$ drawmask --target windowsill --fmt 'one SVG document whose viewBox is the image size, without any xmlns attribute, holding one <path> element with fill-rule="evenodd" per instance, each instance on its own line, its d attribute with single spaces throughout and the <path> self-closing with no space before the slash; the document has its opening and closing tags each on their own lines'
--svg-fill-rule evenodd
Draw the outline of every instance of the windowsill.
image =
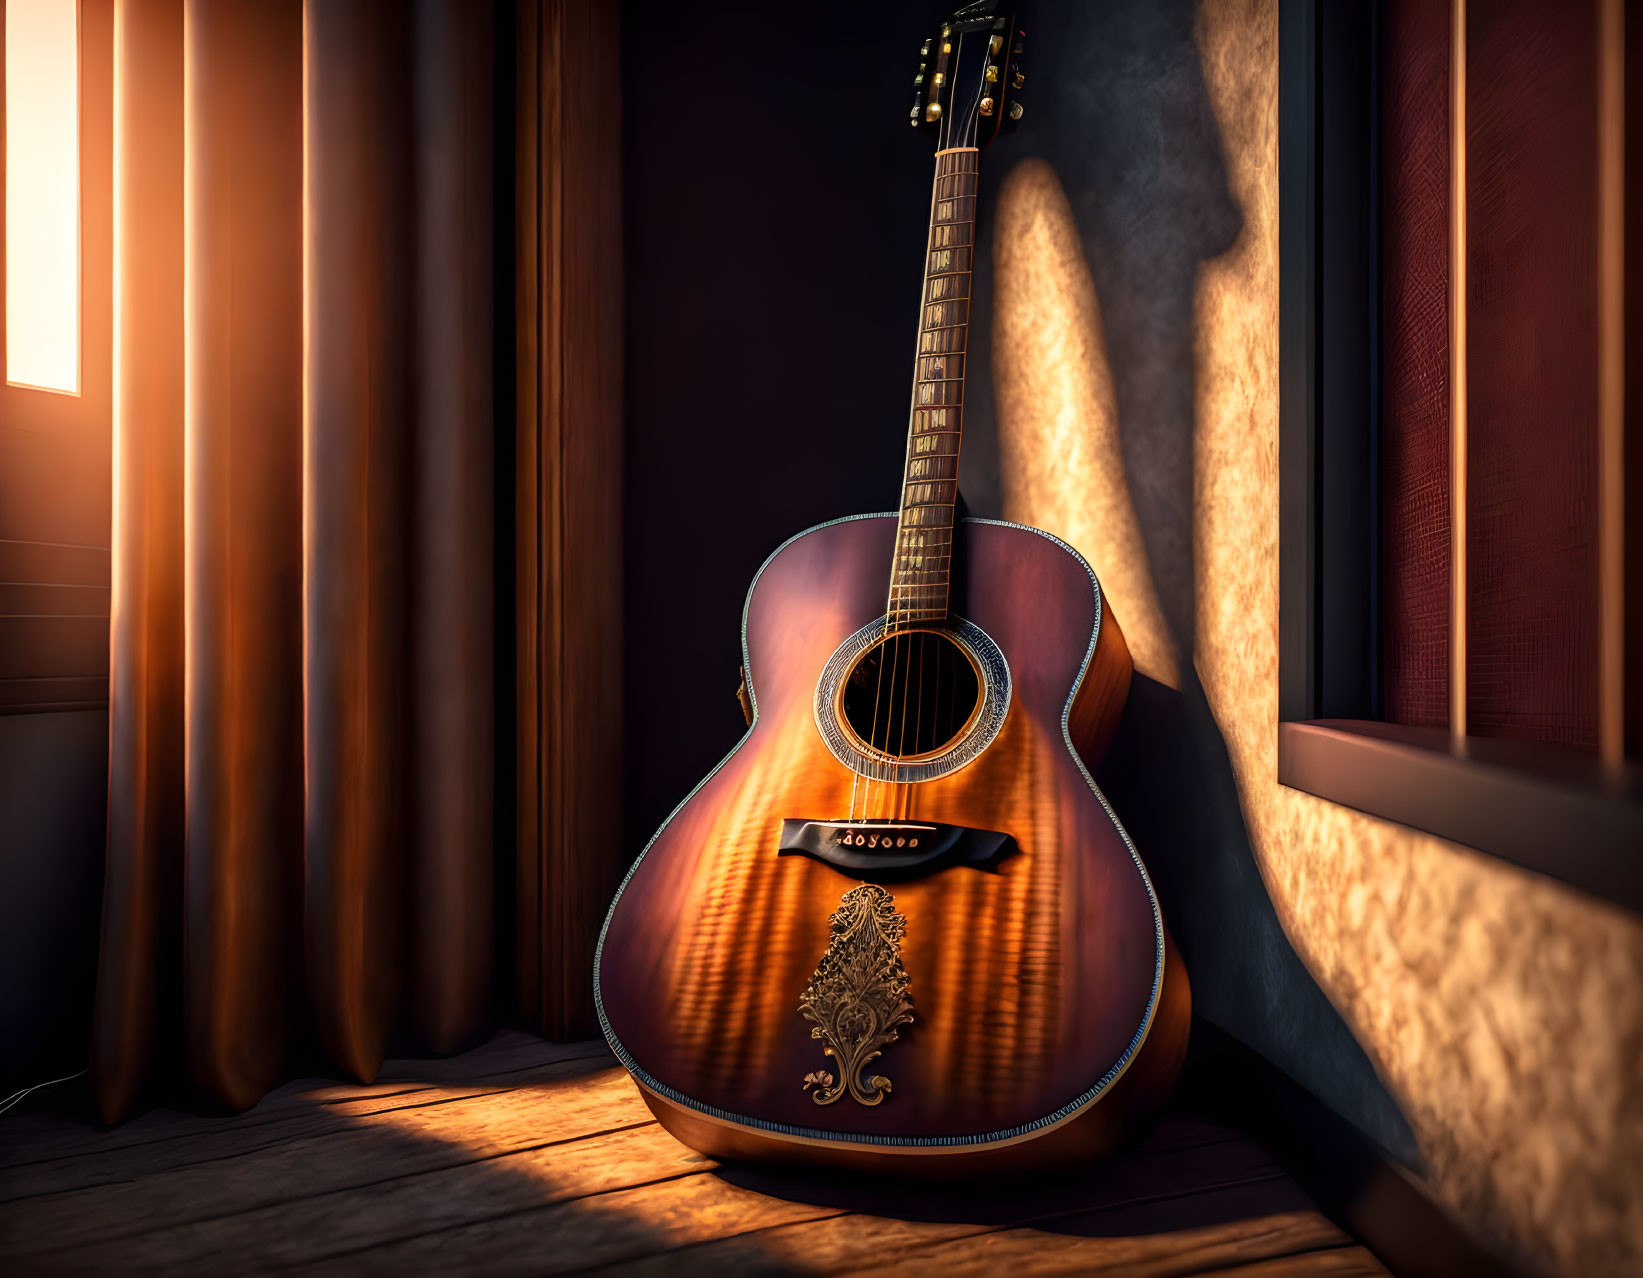
<svg viewBox="0 0 1643 1278">
<path fill-rule="evenodd" d="M 1637 913 L 1643 913 L 1643 779 L 1635 766 L 1611 775 L 1593 758 L 1574 751 L 1485 738 L 1468 738 L 1462 753 L 1453 750 L 1446 731 L 1355 720 L 1317 720 L 1279 723 L 1278 781 L 1283 785 L 1453 841 L 1560 880 Z"/>
</svg>

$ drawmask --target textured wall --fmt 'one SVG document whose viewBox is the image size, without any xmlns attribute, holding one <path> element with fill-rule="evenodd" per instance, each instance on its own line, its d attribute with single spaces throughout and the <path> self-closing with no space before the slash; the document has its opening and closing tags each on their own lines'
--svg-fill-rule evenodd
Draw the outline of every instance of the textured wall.
<svg viewBox="0 0 1643 1278">
<path fill-rule="evenodd" d="M 1126 348 L 1115 319 L 1134 310 L 1113 279 L 1111 240 L 1081 206 L 1086 184 L 1063 163 L 1020 163 L 1000 193 L 993 236 L 999 288 L 994 319 L 1000 483 L 1007 514 L 1066 535 L 1097 565 L 1145 673 L 1173 683 L 1179 674 L 1165 622 L 1183 616 L 1194 636 L 1194 664 L 1224 745 L 1261 879 L 1284 933 L 1385 1081 L 1412 1130 L 1422 1170 L 1440 1198 L 1477 1227 L 1563 1274 L 1634 1273 L 1643 1262 L 1643 930 L 1636 918 L 1500 862 L 1283 788 L 1276 783 L 1278 674 L 1277 0 L 1207 0 L 1186 34 L 1220 142 L 1225 188 L 1243 221 L 1229 248 L 1203 239 L 1192 281 L 1190 350 L 1173 373 L 1192 395 L 1185 437 L 1167 414 L 1125 406 Z M 1299 1039 L 1269 1033 L 1261 1048 L 1299 1079 L 1348 1112 Z M 1166 145 L 1172 120 L 1160 113 L 1162 165 L 1197 163 Z M 1155 58 L 1159 77 L 1178 85 L 1195 70 Z M 1183 446 L 1190 449 L 1192 482 L 1173 472 Z M 1199 946 L 1237 947 L 1238 934 L 1224 931 Z M 1290 1015 L 1271 998 L 1268 1019 Z M 1055 467 L 1041 459 L 1060 440 Z M 1260 1039 L 1260 1023 L 1236 1027 Z"/>
</svg>

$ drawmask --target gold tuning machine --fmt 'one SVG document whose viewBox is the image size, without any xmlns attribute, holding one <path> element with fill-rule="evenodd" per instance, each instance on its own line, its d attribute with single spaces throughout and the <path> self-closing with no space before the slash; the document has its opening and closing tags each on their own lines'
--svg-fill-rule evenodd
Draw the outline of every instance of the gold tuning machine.
<svg viewBox="0 0 1643 1278">
<path fill-rule="evenodd" d="M 994 99 L 990 96 L 981 98 L 979 106 L 979 111 L 982 116 L 991 116 L 994 111 Z"/>
<path fill-rule="evenodd" d="M 1024 107 L 1021 102 L 1016 101 L 1011 104 L 1009 111 L 1009 118 L 1013 121 L 1019 121 L 1022 117 L 1024 113 Z"/>
</svg>

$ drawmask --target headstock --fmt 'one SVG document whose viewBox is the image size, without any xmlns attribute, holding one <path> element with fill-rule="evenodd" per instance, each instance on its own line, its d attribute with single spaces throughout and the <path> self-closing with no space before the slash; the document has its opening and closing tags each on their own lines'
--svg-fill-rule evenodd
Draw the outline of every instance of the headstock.
<svg viewBox="0 0 1643 1278">
<path fill-rule="evenodd" d="M 910 122 L 936 138 L 938 150 L 963 146 L 987 147 L 1002 127 L 1012 127 L 1024 112 L 1018 95 L 1025 81 L 1022 65 L 1025 33 L 1016 26 L 1014 8 L 1007 0 L 974 0 L 959 7 L 922 45 Z"/>
</svg>

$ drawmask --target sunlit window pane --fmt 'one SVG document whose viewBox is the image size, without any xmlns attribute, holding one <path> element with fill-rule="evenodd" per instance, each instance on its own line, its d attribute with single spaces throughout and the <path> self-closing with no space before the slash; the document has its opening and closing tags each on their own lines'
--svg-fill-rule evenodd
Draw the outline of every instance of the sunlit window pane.
<svg viewBox="0 0 1643 1278">
<path fill-rule="evenodd" d="M 9 382 L 75 393 L 79 391 L 79 208 L 78 23 L 77 0 L 5 0 L 5 122 L 6 378 Z"/>
</svg>

